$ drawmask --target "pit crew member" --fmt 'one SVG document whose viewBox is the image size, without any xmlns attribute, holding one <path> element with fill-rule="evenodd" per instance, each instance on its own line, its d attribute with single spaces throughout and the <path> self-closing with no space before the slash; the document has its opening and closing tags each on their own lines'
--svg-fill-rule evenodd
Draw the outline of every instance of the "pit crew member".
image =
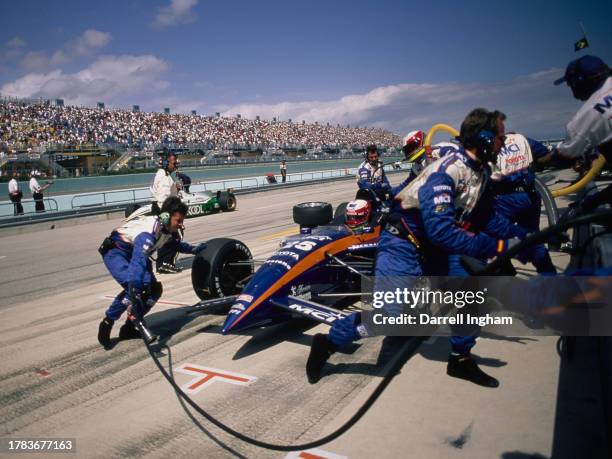
<svg viewBox="0 0 612 459">
<path fill-rule="evenodd" d="M 488 162 L 493 161 L 503 145 L 504 125 L 499 112 L 492 112 L 479 108 L 469 113 L 461 125 L 460 139 L 462 144 L 454 151 L 428 165 L 419 175 L 399 192 L 387 224 L 380 237 L 375 266 L 375 291 L 389 291 L 398 287 L 411 288 L 416 277 L 426 275 L 456 275 L 448 256 L 463 254 L 479 258 L 493 258 L 521 240 L 525 235 L 524 230 L 493 214 L 483 230 L 500 237 L 494 237 L 484 232 L 473 234 L 462 228 L 461 224 L 476 206 L 489 173 Z M 370 335 L 358 312 L 345 318 L 334 320 L 329 335 L 318 334 L 314 337 L 307 365 L 307 373 L 310 383 L 319 380 L 322 367 L 333 352 L 351 342 Z M 451 339 L 453 353 L 449 357 L 447 372 L 450 376 L 466 379 L 484 386 L 497 387 L 498 381 L 482 371 L 469 354 L 475 342 L 474 336 L 456 336 Z M 392 316 L 402 313 L 402 305 L 388 304 L 385 311 Z"/>
<path fill-rule="evenodd" d="M 113 277 L 123 288 L 106 311 L 105 316 L 99 325 L 98 340 L 105 348 L 111 347 L 110 334 L 114 323 L 129 307 L 130 315 L 119 331 L 119 339 L 140 338 L 140 333 L 133 324 L 134 317 L 142 319 L 162 295 L 162 284 L 157 281 L 152 271 L 151 255 L 160 247 L 166 244 L 173 244 L 176 250 L 182 253 L 196 254 L 207 248 L 205 243 L 194 246 L 173 237 L 182 226 L 188 207 L 177 197 L 168 197 L 162 205 L 160 215 L 142 217 L 128 222 L 113 231 L 109 237 L 105 239 L 99 249 L 106 267 Z"/>
<path fill-rule="evenodd" d="M 585 102 L 572 119 L 567 125 L 567 139 L 557 146 L 550 158 L 554 163 L 566 158 L 574 160 L 590 150 L 597 150 L 605 157 L 608 164 L 612 164 L 612 70 L 603 60 L 595 56 L 585 55 L 568 63 L 564 76 L 555 81 L 555 85 L 559 85 L 565 82 L 570 87 L 574 98 Z M 580 205 L 585 210 L 591 210 L 604 203 L 612 202 L 612 184 L 604 189 L 587 197 Z"/>
<path fill-rule="evenodd" d="M 373 190 L 380 198 L 387 193 L 391 188 L 390 183 L 384 171 L 383 164 L 380 160 L 380 156 L 376 145 L 373 144 L 366 147 L 365 159 L 358 168 L 357 177 L 357 181 L 359 189 Z"/>
<path fill-rule="evenodd" d="M 153 198 L 152 207 L 152 211 L 154 215 L 159 215 L 162 203 L 169 197 L 174 196 L 178 196 L 178 192 L 181 187 L 176 176 L 176 172 L 178 159 L 174 153 L 164 150 L 160 156 L 159 167 L 150 189 Z M 177 253 L 172 243 L 159 249 L 156 264 L 156 269 L 157 273 L 170 274 L 181 272 L 183 270 L 175 264 L 175 260 Z"/>
</svg>

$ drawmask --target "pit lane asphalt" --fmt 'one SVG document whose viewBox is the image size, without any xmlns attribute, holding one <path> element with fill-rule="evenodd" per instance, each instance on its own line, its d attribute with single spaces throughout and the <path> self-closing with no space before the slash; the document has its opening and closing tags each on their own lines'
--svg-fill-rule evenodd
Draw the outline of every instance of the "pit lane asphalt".
<svg viewBox="0 0 612 459">
<path fill-rule="evenodd" d="M 110 351 L 103 350 L 96 341 L 97 327 L 110 300 L 103 296 L 116 294 L 119 289 L 105 269 L 96 250 L 102 239 L 122 221 L 118 219 L 0 238 L 0 289 L 0 346 L 3 351 L 0 376 L 0 436 L 77 437 L 78 457 L 170 456 L 227 457 L 235 455 L 203 435 L 187 417 L 167 382 L 159 375 L 140 341 L 120 342 Z M 258 377 L 257 382 L 246 387 L 216 383 L 194 396 L 195 400 L 237 429 L 271 441 L 290 442 L 315 435 L 323 421 L 346 403 L 381 370 L 374 367 L 379 349 L 375 342 L 360 347 L 360 365 L 347 367 L 347 374 L 330 377 L 324 394 L 307 384 L 303 366 L 311 337 L 302 333 L 312 325 L 298 322 L 241 336 L 223 336 L 218 333 L 225 315 L 186 316 L 184 308 L 159 303 L 150 315 L 149 322 L 158 333 L 173 335 L 168 338 L 173 350 L 174 367 L 187 362 Z M 274 252 L 282 235 L 298 229 L 292 221 L 292 204 L 320 199 L 336 205 L 355 196 L 354 182 L 338 182 L 316 187 L 304 187 L 239 197 L 237 211 L 187 220 L 186 241 L 195 242 L 217 237 L 234 237 L 248 244 L 257 259 Z M 182 274 L 158 276 L 165 286 L 162 300 L 190 304 L 197 303 L 187 268 Z M 278 453 L 267 452 L 240 444 L 214 430 L 213 434 L 245 456 L 279 457 Z M 192 379 L 188 375 L 175 374 L 181 385 Z M 354 357 L 346 354 L 343 359 L 351 363 Z M 189 257 L 180 262 L 190 266 Z"/>
<path fill-rule="evenodd" d="M 110 300 L 103 296 L 117 294 L 118 288 L 102 264 L 96 248 L 109 231 L 121 222 L 117 219 L 42 232 L 0 238 L 0 275 L 2 292 L 0 315 L 0 347 L 4 353 L 0 366 L 0 437 L 71 437 L 77 440 L 77 457 L 282 457 L 286 454 L 268 451 L 239 442 L 203 422 L 211 436 L 204 435 L 189 419 L 169 385 L 157 371 L 140 341 L 119 342 L 111 351 L 104 351 L 96 341 L 97 327 Z M 308 442 L 337 425 L 385 371 L 376 363 L 386 358 L 379 339 L 366 340 L 347 352 L 334 355 L 326 377 L 316 387 L 308 384 L 303 370 L 312 334 L 327 328 L 300 322 L 228 337 L 218 334 L 225 315 L 186 316 L 184 307 L 158 304 L 148 318 L 150 326 L 172 346 L 174 368 L 189 363 L 257 377 L 257 381 L 245 387 L 217 382 L 192 397 L 202 407 L 237 430 L 266 441 L 286 443 Z M 415 457 L 477 457 L 445 445 L 445 438 L 459 435 L 466 424 L 445 418 L 444 404 L 435 411 L 425 400 L 439 397 L 451 404 L 463 397 L 471 402 L 466 418 L 475 419 L 472 429 L 481 434 L 496 413 L 478 417 L 482 405 L 501 391 L 505 403 L 516 405 L 516 392 L 525 390 L 517 379 L 493 392 L 444 376 L 444 361 L 423 353 L 407 363 L 401 374 L 413 378 L 408 387 L 392 385 L 394 398 L 384 397 L 380 408 L 360 423 L 357 437 L 352 431 L 324 450 L 354 457 L 399 457 L 415 453 Z M 354 196 L 355 184 L 344 182 L 240 197 L 237 212 L 187 220 L 186 241 L 195 242 L 221 236 L 238 238 L 250 247 L 255 258 L 265 257 L 277 247 L 279 239 L 292 228 L 291 206 L 298 202 L 320 200 L 336 205 Z M 541 375 L 542 397 L 535 406 L 526 394 L 521 402 L 524 409 L 511 425 L 518 427 L 505 436 L 511 444 L 524 444 L 523 428 L 532 410 L 538 413 L 529 424 L 550 420 L 557 363 L 550 360 L 552 340 L 539 339 L 522 343 L 520 353 L 530 353 L 532 360 L 550 362 Z M 158 276 L 164 285 L 163 301 L 191 304 L 196 303 L 188 270 L 181 274 Z M 530 450 L 548 454 L 551 432 L 547 431 L 529 443 Z M 478 351 L 487 354 L 505 343 L 485 339 Z M 386 423 L 406 427 L 389 438 Z M 437 425 L 433 436 L 423 428 L 424 419 Z M 175 373 L 178 384 L 186 384 L 193 376 Z M 420 436 L 417 450 L 413 449 L 415 432 Z M 482 457 L 493 457 L 480 450 Z M 411 369 L 419 369 L 418 378 Z"/>
</svg>

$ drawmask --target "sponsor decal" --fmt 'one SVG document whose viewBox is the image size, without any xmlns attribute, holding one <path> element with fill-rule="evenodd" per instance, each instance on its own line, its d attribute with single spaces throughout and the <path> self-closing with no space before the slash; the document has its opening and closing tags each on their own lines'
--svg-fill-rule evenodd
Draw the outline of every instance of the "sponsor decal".
<svg viewBox="0 0 612 459">
<path fill-rule="evenodd" d="M 527 158 L 523 155 L 517 155 L 505 159 L 506 163 L 510 165 L 522 162 L 527 160 Z"/>
<path fill-rule="evenodd" d="M 376 248 L 378 245 L 378 243 L 365 243 L 361 244 L 358 244 L 348 247 L 347 251 L 348 250 L 356 250 L 372 248 Z"/>
<path fill-rule="evenodd" d="M 312 297 L 311 290 L 311 286 L 309 285 L 300 284 L 298 285 L 291 286 L 291 294 L 292 296 L 304 299 L 311 299 Z"/>
<path fill-rule="evenodd" d="M 296 260 L 299 260 L 300 257 L 299 254 L 298 254 L 294 252 L 281 250 L 273 254 L 273 257 L 277 257 L 275 256 L 282 257 L 290 257 Z"/>
<path fill-rule="evenodd" d="M 448 194 L 442 194 L 438 196 L 435 196 L 434 199 L 434 204 L 438 205 L 439 204 L 450 204 L 451 202 L 451 196 Z"/>
<path fill-rule="evenodd" d="M 603 98 L 601 103 L 597 103 L 593 108 L 598 112 L 601 114 L 604 114 L 605 110 L 611 108 L 612 106 L 612 95 L 608 95 Z"/>
<path fill-rule="evenodd" d="M 304 305 L 298 304 L 293 303 L 288 305 L 289 309 L 293 310 L 303 315 L 315 318 L 316 320 L 324 322 L 330 324 L 336 320 L 340 318 L 345 317 L 341 314 L 337 314 L 330 312 L 315 309 Z"/>
<path fill-rule="evenodd" d="M 187 214 L 187 216 L 194 216 L 202 214 L 204 212 L 202 206 L 200 205 L 191 205 L 193 206 L 189 206 Z"/>
<path fill-rule="evenodd" d="M 271 259 L 264 262 L 264 265 L 268 264 L 269 265 L 271 264 L 280 265 L 289 270 L 291 269 L 291 265 L 290 265 L 284 261 Z"/>
<path fill-rule="evenodd" d="M 253 301 L 253 296 L 246 294 L 242 294 L 237 297 L 237 301 L 243 301 L 247 303 L 249 303 Z"/>
<path fill-rule="evenodd" d="M 440 213 L 445 212 L 448 208 L 450 206 L 446 205 L 436 205 L 434 209 L 435 214 L 436 213 Z"/>
<path fill-rule="evenodd" d="M 433 191 L 435 192 L 448 191 L 448 192 L 452 191 L 451 187 L 448 185 L 437 185 L 433 187 Z"/>
<path fill-rule="evenodd" d="M 219 369 L 201 366 L 194 364 L 186 363 L 176 368 L 173 371 L 195 377 L 186 384 L 180 387 L 184 392 L 190 395 L 196 394 L 205 388 L 216 382 L 221 382 L 244 386 L 251 384 L 258 379 L 255 377 Z"/>
</svg>

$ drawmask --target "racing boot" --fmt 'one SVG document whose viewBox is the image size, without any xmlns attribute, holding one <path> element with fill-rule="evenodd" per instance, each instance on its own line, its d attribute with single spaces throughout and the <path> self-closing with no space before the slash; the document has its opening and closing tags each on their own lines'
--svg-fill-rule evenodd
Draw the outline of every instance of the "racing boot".
<svg viewBox="0 0 612 459">
<path fill-rule="evenodd" d="M 447 367 L 447 374 L 452 377 L 463 379 L 485 387 L 495 388 L 499 386 L 499 381 L 496 379 L 488 375 L 480 369 L 475 361 L 470 354 L 451 354 L 449 357 Z"/>
<path fill-rule="evenodd" d="M 312 384 L 317 383 L 321 377 L 320 372 L 324 365 L 332 354 L 337 350 L 335 345 L 330 342 L 325 334 L 318 333 L 314 335 L 311 346 L 310 354 L 309 355 L 306 366 L 306 370 L 308 381 Z"/>
<path fill-rule="evenodd" d="M 106 317 L 99 323 L 98 339 L 99 343 L 107 350 L 111 345 L 110 336 L 111 331 L 115 321 Z"/>
<path fill-rule="evenodd" d="M 138 331 L 131 320 L 127 319 L 123 326 L 119 329 L 119 337 L 121 340 L 140 339 L 142 338 L 140 331 Z"/>
<path fill-rule="evenodd" d="M 174 264 L 164 262 L 160 264 L 157 268 L 157 273 L 164 274 L 171 274 L 178 273 L 182 272 L 183 269 L 179 267 Z"/>
</svg>

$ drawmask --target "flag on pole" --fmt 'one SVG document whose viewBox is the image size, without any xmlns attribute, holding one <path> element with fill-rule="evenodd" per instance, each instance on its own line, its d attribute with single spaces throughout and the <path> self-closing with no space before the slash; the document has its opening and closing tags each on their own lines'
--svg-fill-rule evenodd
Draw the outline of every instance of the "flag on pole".
<svg viewBox="0 0 612 459">
<path fill-rule="evenodd" d="M 584 36 L 574 44 L 574 49 L 575 51 L 579 51 L 588 47 L 589 45 L 586 36 Z"/>
</svg>

